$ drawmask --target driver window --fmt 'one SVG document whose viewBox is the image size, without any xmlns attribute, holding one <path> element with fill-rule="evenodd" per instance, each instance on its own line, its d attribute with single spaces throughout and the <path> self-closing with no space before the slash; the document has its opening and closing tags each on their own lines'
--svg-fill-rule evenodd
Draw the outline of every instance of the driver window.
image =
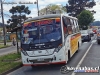
<svg viewBox="0 0 100 75">
<path fill-rule="evenodd" d="M 65 36 L 65 39 L 68 34 L 67 23 L 66 17 L 64 16 L 63 22 L 63 26 L 64 38 Z M 66 21 L 66 22 L 65 23 L 65 21 Z"/>
</svg>

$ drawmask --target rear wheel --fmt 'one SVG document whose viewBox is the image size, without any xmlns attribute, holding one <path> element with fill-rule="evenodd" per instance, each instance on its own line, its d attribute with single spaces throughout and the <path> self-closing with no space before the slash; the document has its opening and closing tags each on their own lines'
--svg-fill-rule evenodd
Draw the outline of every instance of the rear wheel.
<svg viewBox="0 0 100 75">
<path fill-rule="evenodd" d="M 79 41 L 78 44 L 78 48 L 76 52 L 77 54 L 79 50 Z"/>
<path fill-rule="evenodd" d="M 91 38 L 90 36 L 90 40 L 91 42 Z"/>
<path fill-rule="evenodd" d="M 91 37 L 89 35 L 88 41 L 90 42 L 91 41 Z"/>
</svg>

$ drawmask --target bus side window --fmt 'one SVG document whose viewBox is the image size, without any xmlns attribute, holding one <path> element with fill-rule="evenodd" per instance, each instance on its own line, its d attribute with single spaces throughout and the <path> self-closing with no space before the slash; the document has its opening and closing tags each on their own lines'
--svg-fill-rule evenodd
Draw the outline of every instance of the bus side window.
<svg viewBox="0 0 100 75">
<path fill-rule="evenodd" d="M 72 28 L 71 22 L 69 18 L 64 16 L 63 17 L 63 25 L 67 28 L 67 32 L 68 34 L 72 34 L 73 33 Z M 65 32 L 65 31 L 64 30 L 64 32 Z"/>
<path fill-rule="evenodd" d="M 77 32 L 79 32 L 79 27 L 77 19 L 76 21 L 75 19 L 77 27 Z"/>
<path fill-rule="evenodd" d="M 72 26 L 72 30 L 74 34 L 76 32 L 75 29 L 74 21 L 75 20 L 71 19 L 70 20 Z"/>
<path fill-rule="evenodd" d="M 75 20 L 74 19 L 75 31 L 76 33 L 77 31 L 77 25 Z"/>
<path fill-rule="evenodd" d="M 72 28 L 72 26 L 69 18 L 67 18 L 68 27 L 67 25 L 68 29 L 68 34 L 72 34 L 73 33 Z"/>
</svg>

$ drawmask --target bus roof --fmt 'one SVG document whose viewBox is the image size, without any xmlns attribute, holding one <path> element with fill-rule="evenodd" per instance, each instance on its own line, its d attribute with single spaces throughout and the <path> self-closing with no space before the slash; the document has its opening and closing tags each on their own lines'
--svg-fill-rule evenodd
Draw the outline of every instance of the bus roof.
<svg viewBox="0 0 100 75">
<path fill-rule="evenodd" d="M 77 19 L 77 18 L 70 16 L 62 14 L 47 14 L 49 15 L 44 15 L 35 17 L 27 20 L 25 20 L 25 22 L 29 22 L 30 21 L 43 19 L 48 18 L 57 18 L 63 16 L 69 17 L 70 18 Z"/>
</svg>

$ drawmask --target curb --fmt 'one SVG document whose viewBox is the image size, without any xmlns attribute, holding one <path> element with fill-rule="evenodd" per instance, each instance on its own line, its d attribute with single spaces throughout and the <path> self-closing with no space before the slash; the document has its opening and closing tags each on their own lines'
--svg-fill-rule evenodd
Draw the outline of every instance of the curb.
<svg viewBox="0 0 100 75">
<path fill-rule="evenodd" d="M 19 68 L 20 68 L 24 65 L 22 64 L 21 64 L 17 66 L 16 67 L 9 70 L 1 74 L 0 75 L 6 75 L 11 72 L 18 69 Z"/>
</svg>

